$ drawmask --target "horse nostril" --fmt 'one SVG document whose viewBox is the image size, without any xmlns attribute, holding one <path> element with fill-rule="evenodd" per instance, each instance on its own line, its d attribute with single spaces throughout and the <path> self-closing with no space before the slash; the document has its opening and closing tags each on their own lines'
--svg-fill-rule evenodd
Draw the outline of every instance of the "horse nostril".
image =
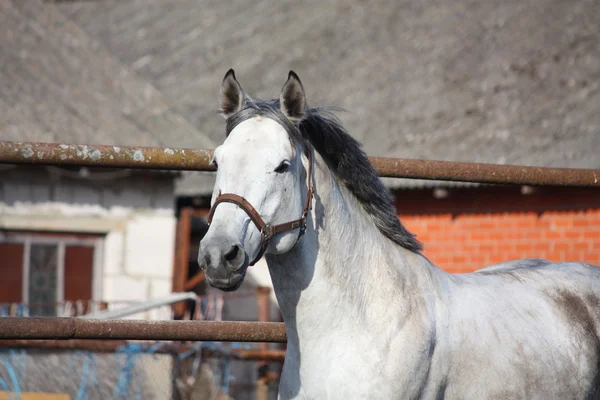
<svg viewBox="0 0 600 400">
<path fill-rule="evenodd" d="M 234 246 L 232 246 L 230 250 L 224 255 L 225 260 L 230 262 L 235 259 L 238 254 L 240 247 L 241 246 L 236 245 Z"/>
<path fill-rule="evenodd" d="M 206 270 L 208 265 L 210 264 L 210 257 L 208 254 L 204 256 L 199 256 L 198 261 L 198 263 L 200 270 Z"/>
</svg>

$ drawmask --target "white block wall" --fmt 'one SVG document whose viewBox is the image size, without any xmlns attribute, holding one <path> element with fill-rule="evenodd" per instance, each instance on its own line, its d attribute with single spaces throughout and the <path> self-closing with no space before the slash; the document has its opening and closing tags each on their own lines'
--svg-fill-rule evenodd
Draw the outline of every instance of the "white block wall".
<svg viewBox="0 0 600 400">
<path fill-rule="evenodd" d="M 169 265 L 173 264 L 174 250 L 175 224 L 174 216 L 146 215 L 140 215 L 134 217 L 128 221 L 125 236 L 125 271 L 132 276 L 143 276 L 157 278 L 170 278 L 172 273 L 171 269 L 166 269 L 164 265 Z"/>
<path fill-rule="evenodd" d="M 110 261 L 105 264 L 103 299 L 107 301 L 117 301 L 146 300 L 171 294 L 172 278 L 172 268 L 174 257 L 176 221 L 175 216 L 162 213 L 146 213 L 140 214 L 134 214 L 126 222 L 124 232 L 112 232 L 105 243 L 105 260 Z"/>
<path fill-rule="evenodd" d="M 171 291 L 175 244 L 176 222 L 174 207 L 173 181 L 159 176 L 125 178 L 98 185 L 92 181 L 76 181 L 65 179 L 54 181 L 48 179 L 48 173 L 42 168 L 17 168 L 4 174 L 0 186 L 0 228 L 17 230 L 79 232 L 104 235 L 104 243 L 101 248 L 99 271 L 95 271 L 95 277 L 99 278 L 95 283 L 95 299 L 111 302 L 137 302 L 168 295 Z M 162 313 L 145 313 L 144 318 L 151 318 Z"/>
</svg>

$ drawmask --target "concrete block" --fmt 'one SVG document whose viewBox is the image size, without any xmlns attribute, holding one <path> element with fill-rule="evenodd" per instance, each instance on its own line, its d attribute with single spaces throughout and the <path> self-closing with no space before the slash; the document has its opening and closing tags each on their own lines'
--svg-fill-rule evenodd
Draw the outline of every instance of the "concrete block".
<svg viewBox="0 0 600 400">
<path fill-rule="evenodd" d="M 115 231 L 111 231 L 106 236 L 104 244 L 104 276 L 122 274 L 124 270 L 124 240 L 125 240 L 123 232 Z"/>
<path fill-rule="evenodd" d="M 150 287 L 150 298 L 157 298 L 166 296 L 172 293 L 172 281 L 168 279 L 159 279 L 155 278 L 151 280 Z"/>
<path fill-rule="evenodd" d="M 144 279 L 136 279 L 123 275 L 117 275 L 115 276 L 108 276 L 104 278 L 104 286 L 103 284 L 104 291 L 103 300 L 110 302 L 111 301 L 143 301 L 148 299 L 148 282 Z"/>
<path fill-rule="evenodd" d="M 129 275 L 171 279 L 173 265 L 175 240 L 176 222 L 175 217 L 162 215 L 138 215 L 128 222 L 126 230 L 125 259 L 125 269 Z"/>
</svg>

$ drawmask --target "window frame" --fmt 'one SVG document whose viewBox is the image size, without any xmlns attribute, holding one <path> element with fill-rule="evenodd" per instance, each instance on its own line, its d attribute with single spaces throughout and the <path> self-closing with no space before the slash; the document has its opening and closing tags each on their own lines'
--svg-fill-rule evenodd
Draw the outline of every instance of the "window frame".
<svg viewBox="0 0 600 400">
<path fill-rule="evenodd" d="M 57 296 L 56 301 L 57 305 L 64 302 L 65 276 L 65 258 L 66 246 L 70 245 L 94 247 L 94 253 L 92 267 L 92 287 L 91 300 L 95 302 L 101 300 L 103 288 L 103 255 L 105 236 L 92 237 L 92 235 L 83 234 L 81 235 L 56 232 L 36 232 L 14 231 L 7 230 L 5 231 L 0 231 L 0 241 L 7 243 L 18 243 L 23 245 L 22 282 L 22 303 L 29 304 L 30 253 L 32 244 L 54 244 L 58 246 L 57 261 Z"/>
</svg>

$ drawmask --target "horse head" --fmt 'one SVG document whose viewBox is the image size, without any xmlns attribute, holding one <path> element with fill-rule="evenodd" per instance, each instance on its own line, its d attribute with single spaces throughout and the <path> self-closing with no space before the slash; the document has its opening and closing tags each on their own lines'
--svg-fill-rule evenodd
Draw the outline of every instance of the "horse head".
<svg viewBox="0 0 600 400">
<path fill-rule="evenodd" d="M 305 111 L 306 101 L 303 87 L 295 72 L 290 72 L 279 98 L 268 102 L 261 102 L 260 106 L 243 91 L 232 69 L 223 79 L 220 97 L 220 109 L 227 122 L 226 139 L 222 145 L 215 149 L 212 163 L 217 167 L 216 180 L 212 197 L 208 231 L 200 243 L 198 258 L 199 265 L 205 272 L 209 285 L 228 291 L 237 289 L 243 282 L 248 267 L 258 261 L 264 253 L 282 254 L 294 247 L 306 229 L 306 219 L 311 202 L 312 192 L 310 180 L 312 161 L 310 145 L 303 141 L 297 126 Z"/>
</svg>

